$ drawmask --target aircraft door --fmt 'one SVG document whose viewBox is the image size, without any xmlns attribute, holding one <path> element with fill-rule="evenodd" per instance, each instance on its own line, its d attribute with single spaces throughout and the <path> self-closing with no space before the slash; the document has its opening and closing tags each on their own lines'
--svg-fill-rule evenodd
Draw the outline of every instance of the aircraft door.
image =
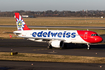
<svg viewBox="0 0 105 70">
<path fill-rule="evenodd" d="M 88 35 L 88 32 L 85 32 L 84 35 L 84 39 L 87 39 Z"/>
</svg>

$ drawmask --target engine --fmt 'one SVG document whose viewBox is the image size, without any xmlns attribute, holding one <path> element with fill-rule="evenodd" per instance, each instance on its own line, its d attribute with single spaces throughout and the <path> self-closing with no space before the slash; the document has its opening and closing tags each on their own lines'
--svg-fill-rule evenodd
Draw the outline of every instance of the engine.
<svg viewBox="0 0 105 70">
<path fill-rule="evenodd" d="M 55 48 L 62 48 L 64 46 L 64 42 L 63 41 L 55 40 L 53 41 L 51 41 L 51 46 Z"/>
</svg>

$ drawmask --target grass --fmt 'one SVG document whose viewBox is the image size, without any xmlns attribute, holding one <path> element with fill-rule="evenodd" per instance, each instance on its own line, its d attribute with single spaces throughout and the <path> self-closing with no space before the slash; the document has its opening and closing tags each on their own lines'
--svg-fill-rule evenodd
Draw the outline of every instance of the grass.
<svg viewBox="0 0 105 70">
<path fill-rule="evenodd" d="M 39 17 L 35 18 L 24 18 L 24 22 L 25 21 L 27 25 L 29 25 L 34 26 L 32 25 L 39 26 L 103 26 L 104 28 L 105 24 L 105 19 L 103 18 L 104 19 L 98 18 L 93 18 L 79 17 Z M 16 22 L 14 18 L 12 17 L 8 18 L 10 17 L 0 17 L 0 25 L 16 25 Z"/>
<path fill-rule="evenodd" d="M 3 38 L 9 38 L 9 35 L 14 35 L 12 32 L 14 31 L 17 29 L 15 28 L 9 28 L 1 27 L 0 30 L 0 37 Z M 7 33 L 6 32 L 10 32 L 12 33 Z"/>
<path fill-rule="evenodd" d="M 100 27 L 105 27 L 105 19 L 97 18 L 93 18 L 79 17 L 38 17 L 36 18 L 24 18 L 24 22 L 25 21 L 27 25 L 36 26 L 100 26 L 98 27 L 102 26 Z M 5 33 L 8 32 L 12 32 L 18 29 L 16 28 L 10 28 L 0 27 L 0 37 L 5 38 L 9 38 L 9 34 L 14 35 L 13 33 Z M 0 25 L 16 25 L 16 22 L 14 18 L 12 17 L 0 17 Z M 77 29 L 63 28 L 48 28 L 50 30 L 87 30 L 85 29 Z M 97 32 L 99 34 L 105 34 L 105 31 L 104 30 L 90 29 L 89 30 Z M 32 29 L 36 29 L 36 30 L 40 29 L 41 30 L 42 29 L 47 30 L 47 28 L 31 28 Z"/>
<path fill-rule="evenodd" d="M 105 63 L 105 57 L 95 57 L 81 56 L 76 56 L 64 55 L 60 55 L 46 54 L 41 54 L 27 53 L 20 53 L 16 55 L 12 56 L 11 57 L 10 52 L 0 52 L 0 60 L 10 60 L 23 61 L 37 61 L 50 62 L 70 62 L 83 63 Z"/>
</svg>

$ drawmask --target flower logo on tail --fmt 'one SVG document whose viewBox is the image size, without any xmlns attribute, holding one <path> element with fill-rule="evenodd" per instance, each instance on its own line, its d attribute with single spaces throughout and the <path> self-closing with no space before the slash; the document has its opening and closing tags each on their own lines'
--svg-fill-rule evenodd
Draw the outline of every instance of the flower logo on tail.
<svg viewBox="0 0 105 70">
<path fill-rule="evenodd" d="M 25 24 L 23 20 L 19 14 L 19 18 L 20 19 L 16 18 L 17 22 L 16 21 L 18 29 L 19 30 L 23 30 Z"/>
</svg>

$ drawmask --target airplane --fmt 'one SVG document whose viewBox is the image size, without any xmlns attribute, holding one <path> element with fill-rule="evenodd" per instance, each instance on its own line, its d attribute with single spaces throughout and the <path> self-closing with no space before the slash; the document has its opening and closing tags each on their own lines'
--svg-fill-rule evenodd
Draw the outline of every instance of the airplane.
<svg viewBox="0 0 105 70">
<path fill-rule="evenodd" d="M 98 43 L 103 41 L 102 37 L 99 36 L 96 32 L 87 30 L 32 30 L 28 28 L 28 27 L 21 16 L 17 11 L 15 14 L 15 15 L 17 27 L 17 31 L 12 32 L 19 37 L 23 38 L 27 38 L 25 39 L 38 42 L 46 42 L 48 43 L 48 47 L 46 47 L 50 49 L 53 48 L 63 48 L 65 47 L 65 43 L 69 43 L 82 44 L 86 44 L 87 46 L 88 51 L 90 48 L 90 44 L 94 43 Z"/>
</svg>

